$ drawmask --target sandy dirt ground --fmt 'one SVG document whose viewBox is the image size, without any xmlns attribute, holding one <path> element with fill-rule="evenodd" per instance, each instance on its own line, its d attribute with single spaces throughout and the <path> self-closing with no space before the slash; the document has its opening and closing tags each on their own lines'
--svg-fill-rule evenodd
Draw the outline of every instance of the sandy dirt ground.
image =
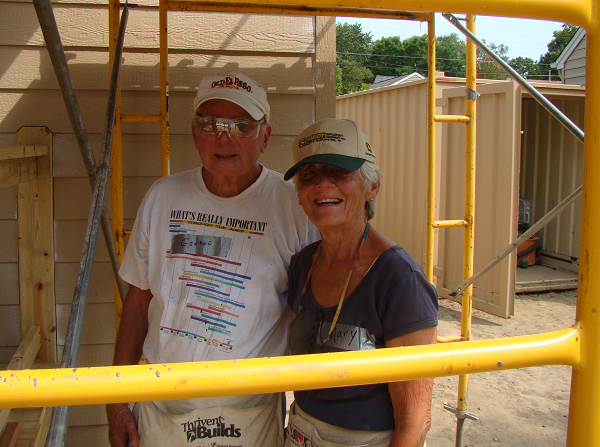
<svg viewBox="0 0 600 447">
<path fill-rule="evenodd" d="M 525 447 L 544 447 L 565 446 L 570 388 L 571 368 L 566 366 L 544 366 L 540 367 L 476 374 L 469 376 L 467 411 L 479 417 L 479 421 L 466 420 L 463 435 L 463 446 L 476 447 L 498 446 Z M 521 294 L 516 296 L 514 316 L 507 320 L 474 310 L 472 322 L 472 339 L 495 338 L 531 334 L 556 330 L 571 326 L 575 320 L 576 290 L 536 294 Z M 455 447 L 456 417 L 444 408 L 444 402 L 456 407 L 458 377 L 435 379 L 432 413 L 432 427 L 427 438 L 427 447 Z M 460 333 L 460 305 L 449 300 L 440 300 L 439 335 L 456 335 Z"/>
</svg>

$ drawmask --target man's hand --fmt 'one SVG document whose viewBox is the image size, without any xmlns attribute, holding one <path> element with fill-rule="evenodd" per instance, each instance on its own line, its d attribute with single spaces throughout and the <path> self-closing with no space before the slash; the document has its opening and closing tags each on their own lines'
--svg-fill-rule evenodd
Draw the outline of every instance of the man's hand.
<svg viewBox="0 0 600 447">
<path fill-rule="evenodd" d="M 138 363 L 141 357 L 143 344 L 148 330 L 148 309 L 152 296 L 151 290 L 143 290 L 131 285 L 124 303 L 122 317 L 117 336 L 113 365 L 133 365 Z M 109 441 L 112 447 L 137 447 L 140 442 L 140 438 L 134 416 L 126 403 L 106 405 L 109 425 Z"/>
<path fill-rule="evenodd" d="M 140 436 L 137 430 L 137 426 L 133 415 L 127 404 L 107 404 L 107 416 L 109 424 L 109 442 L 112 447 L 128 447 L 129 444 L 132 447 L 137 447 L 140 442 Z"/>
</svg>

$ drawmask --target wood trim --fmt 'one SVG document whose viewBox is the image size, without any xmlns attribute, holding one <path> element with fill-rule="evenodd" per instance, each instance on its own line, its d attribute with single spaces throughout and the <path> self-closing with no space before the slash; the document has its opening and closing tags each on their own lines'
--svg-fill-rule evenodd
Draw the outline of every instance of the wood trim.
<svg viewBox="0 0 600 447">
<path fill-rule="evenodd" d="M 33 364 L 41 345 L 40 326 L 30 326 L 20 344 L 8 365 L 7 370 L 18 370 L 29 369 Z"/>
<path fill-rule="evenodd" d="M 30 368 L 41 345 L 40 336 L 40 330 L 39 326 L 31 326 L 22 340 L 6 369 L 9 370 L 20 370 Z M 6 408 L 1 410 L 0 411 L 0 433 L 2 432 L 12 409 Z M 2 446 L 4 445 L 0 442 Z"/>
<path fill-rule="evenodd" d="M 17 132 L 17 145 L 42 145 L 48 147 L 48 154 L 31 160 L 36 163 L 37 177 L 18 184 L 18 239 L 19 261 L 19 285 L 21 320 L 21 339 L 25 338 L 30 327 L 37 324 L 40 328 L 41 346 L 36 359 L 42 362 L 56 362 L 56 339 L 54 275 L 53 204 L 52 165 L 52 135 L 46 127 L 24 127 Z"/>
<path fill-rule="evenodd" d="M 26 158 L 16 161 L 0 161 L 0 189 L 33 179 L 37 178 L 37 164 L 34 158 Z"/>
<path fill-rule="evenodd" d="M 313 69 L 314 76 L 315 98 L 315 121 L 330 117 L 335 117 L 336 113 L 335 96 L 335 72 L 336 50 L 336 26 L 335 17 L 315 16 L 315 63 Z"/>
<path fill-rule="evenodd" d="M 0 160 L 6 160 L 24 158 L 41 156 L 48 155 L 48 146 L 30 145 L 25 146 L 9 146 L 0 148 Z"/>
<path fill-rule="evenodd" d="M 39 426 L 34 440 L 33 447 L 43 447 L 45 444 L 47 436 L 49 431 L 49 427 L 51 420 L 53 409 L 52 407 L 46 407 L 42 409 L 42 411 L 39 420 Z"/>
</svg>

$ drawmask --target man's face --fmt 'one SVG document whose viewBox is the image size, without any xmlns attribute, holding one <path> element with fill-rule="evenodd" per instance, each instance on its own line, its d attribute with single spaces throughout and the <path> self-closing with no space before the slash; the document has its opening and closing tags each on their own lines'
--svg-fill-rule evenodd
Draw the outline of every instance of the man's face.
<svg viewBox="0 0 600 447">
<path fill-rule="evenodd" d="M 270 137 L 271 131 L 270 125 L 262 125 L 257 137 L 246 138 L 238 137 L 233 137 L 227 132 L 223 132 L 219 135 L 201 133 L 193 121 L 192 132 L 195 146 L 199 153 L 203 166 L 208 173 L 216 179 L 223 179 L 244 181 L 256 175 L 256 170 L 260 175 L 260 168 L 257 162 L 260 154 L 264 152 Z M 226 100 L 212 99 L 202 104 L 196 114 L 205 117 L 211 117 L 244 120 L 254 122 L 252 116 L 244 109 L 236 104 Z"/>
</svg>

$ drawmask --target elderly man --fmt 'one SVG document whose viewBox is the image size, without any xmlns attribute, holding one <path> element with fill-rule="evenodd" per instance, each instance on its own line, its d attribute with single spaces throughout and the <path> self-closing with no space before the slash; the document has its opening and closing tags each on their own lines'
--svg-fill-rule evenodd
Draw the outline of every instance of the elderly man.
<svg viewBox="0 0 600 447">
<path fill-rule="evenodd" d="M 143 352 L 149 363 L 160 363 L 223 360 L 283 355 L 290 316 L 286 311 L 287 272 L 292 255 L 308 243 L 317 239 L 317 233 L 298 204 L 293 186 L 283 180 L 281 175 L 267 169 L 257 162 L 270 140 L 269 107 L 264 88 L 241 73 L 203 77 L 194 104 L 193 139 L 200 156 L 202 167 L 160 179 L 149 190 L 140 207 L 119 273 L 130 286 L 125 302 L 115 349 L 114 365 L 138 364 Z M 110 443 L 113 447 L 138 446 L 279 446 L 283 443 L 281 395 L 268 394 L 137 403 L 131 412 L 127 404 L 107 404 Z"/>
</svg>

